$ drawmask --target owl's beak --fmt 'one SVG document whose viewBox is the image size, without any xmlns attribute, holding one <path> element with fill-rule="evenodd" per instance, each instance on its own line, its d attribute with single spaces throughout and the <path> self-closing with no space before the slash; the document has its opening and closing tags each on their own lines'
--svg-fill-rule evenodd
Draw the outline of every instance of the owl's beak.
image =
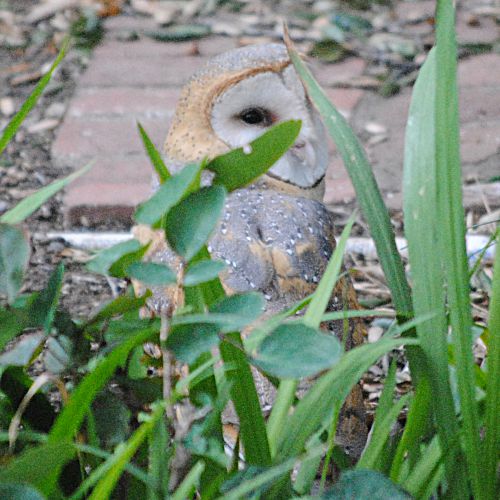
<svg viewBox="0 0 500 500">
<path fill-rule="evenodd" d="M 295 157 L 302 163 L 307 165 L 309 167 L 314 167 L 316 160 L 316 155 L 314 149 L 311 144 L 303 140 L 298 140 L 290 149 L 291 154 Z"/>
</svg>

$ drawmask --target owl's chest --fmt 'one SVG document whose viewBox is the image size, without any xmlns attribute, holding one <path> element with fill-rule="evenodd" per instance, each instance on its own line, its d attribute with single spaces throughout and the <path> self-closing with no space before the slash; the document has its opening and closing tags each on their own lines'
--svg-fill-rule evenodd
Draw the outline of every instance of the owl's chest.
<svg viewBox="0 0 500 500">
<path fill-rule="evenodd" d="M 250 189 L 237 190 L 228 197 L 222 219 L 209 243 L 209 250 L 213 257 L 224 261 L 228 267 L 222 277 L 225 286 L 231 291 L 238 292 L 257 290 L 263 292 L 269 302 L 281 307 L 285 307 L 313 292 L 323 273 L 335 246 L 333 221 L 331 215 L 324 205 L 314 200 L 294 197 L 269 190 Z"/>
</svg>

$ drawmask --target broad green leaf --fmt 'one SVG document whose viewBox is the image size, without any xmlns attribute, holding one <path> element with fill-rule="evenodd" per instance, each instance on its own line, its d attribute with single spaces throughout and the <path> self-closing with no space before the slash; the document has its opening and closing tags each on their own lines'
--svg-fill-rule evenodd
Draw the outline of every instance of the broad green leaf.
<svg viewBox="0 0 500 500">
<path fill-rule="evenodd" d="M 171 175 L 166 166 L 163 160 L 161 155 L 156 148 L 141 124 L 137 122 L 138 129 L 145 148 L 148 155 L 152 163 L 161 184 L 171 177 Z"/>
<path fill-rule="evenodd" d="M 226 190 L 220 186 L 203 188 L 187 197 L 169 211 L 165 221 L 165 230 L 167 238 L 173 250 L 187 261 L 191 260 L 203 247 L 216 225 L 224 205 Z M 168 185 L 165 183 L 162 187 Z"/>
<path fill-rule="evenodd" d="M 185 363 L 191 364 L 195 362 L 201 354 L 208 351 L 219 343 L 218 329 L 214 324 L 203 324 L 174 326 L 168 337 L 166 345 L 174 354 L 177 359 Z"/>
<path fill-rule="evenodd" d="M 167 497 L 169 492 L 169 461 L 171 457 L 173 449 L 169 446 L 170 437 L 168 431 L 168 425 L 165 419 L 159 419 L 154 425 L 148 437 L 148 487 L 150 490 L 150 499 L 158 498 L 159 499 Z"/>
<path fill-rule="evenodd" d="M 27 197 L 21 201 L 11 209 L 0 216 L 0 222 L 8 224 L 18 224 L 22 222 L 40 207 L 44 203 L 67 185 L 86 173 L 91 169 L 92 164 L 88 164 L 88 165 L 62 179 L 56 180 Z"/>
<path fill-rule="evenodd" d="M 127 277 L 127 272 L 129 267 L 135 263 L 141 262 L 142 257 L 144 256 L 148 248 L 150 243 L 148 243 L 137 250 L 127 253 L 119 257 L 116 261 L 112 263 L 108 270 L 109 275 L 119 278 L 123 278 Z"/>
<path fill-rule="evenodd" d="M 329 490 L 323 494 L 321 498 L 325 500 L 358 499 L 383 500 L 410 500 L 412 497 L 406 492 L 382 474 L 378 472 L 369 470 L 351 470 L 343 473 L 337 483 Z"/>
<path fill-rule="evenodd" d="M 0 366 L 24 366 L 28 364 L 36 350 L 37 350 L 46 337 L 41 333 L 30 334 L 22 337 L 13 347 L 0 355 Z"/>
<path fill-rule="evenodd" d="M 221 315 L 228 314 L 228 321 L 219 323 L 220 328 L 222 332 L 227 332 L 240 330 L 247 326 L 254 321 L 257 320 L 264 310 L 265 304 L 262 294 L 254 292 L 235 294 L 224 298 L 210 307 L 210 312 Z"/>
<path fill-rule="evenodd" d="M 314 375 L 334 365 L 340 358 L 342 354 L 342 347 L 337 338 L 330 334 L 324 333 L 299 322 L 295 323 L 286 323 L 280 326 L 264 339 L 258 350 L 257 355 L 250 361 L 256 366 L 276 377 L 297 379 Z"/>
<path fill-rule="evenodd" d="M 47 488 L 47 477 L 59 470 L 76 455 L 76 450 L 71 442 L 61 442 L 59 443 L 48 443 L 26 450 L 0 469 L 0 483 L 27 483 L 36 487 L 43 493 L 47 495 L 51 494 L 51 487 Z"/>
<path fill-rule="evenodd" d="M 40 80 L 28 98 L 24 102 L 19 111 L 11 120 L 4 130 L 2 135 L 0 138 L 0 154 L 1 154 L 16 132 L 28 114 L 35 105 L 43 91 L 51 79 L 53 73 L 64 57 L 69 45 L 69 38 L 66 38 L 63 43 L 59 53 L 48 71 Z"/>
<path fill-rule="evenodd" d="M 472 349 L 472 319 L 470 306 L 468 264 L 465 243 L 465 227 L 462 194 L 462 176 L 460 162 L 460 149 L 457 78 L 457 53 L 455 29 L 455 11 L 454 4 L 448 0 L 438 0 L 436 10 L 436 108 L 434 117 L 436 129 L 435 147 L 438 212 L 442 222 L 437 242 L 437 252 L 441 255 L 445 276 L 454 351 L 456 361 L 458 388 L 462 421 L 461 434 L 468 476 L 472 486 L 472 496 L 478 500 L 485 498 L 484 475 L 482 468 L 482 452 L 480 440 L 480 421 L 476 398 L 474 368 L 475 364 Z"/>
<path fill-rule="evenodd" d="M 151 262 L 135 262 L 127 267 L 126 271 L 128 276 L 141 282 L 148 286 L 161 286 L 176 283 L 177 278 L 175 273 L 167 266 L 163 264 L 159 264 Z"/>
<path fill-rule="evenodd" d="M 36 489 L 31 486 L 25 484 L 13 483 L 9 484 L 8 483 L 4 484 L 0 484 L 0 498 L 11 500 L 45 500 L 45 496 L 44 496 Z"/>
<path fill-rule="evenodd" d="M 447 350 L 448 320 L 445 305 L 445 289 L 442 258 L 440 252 L 436 252 L 436 242 L 442 230 L 442 219 L 435 216 L 438 211 L 435 145 L 436 79 L 436 50 L 432 49 L 419 73 L 413 92 L 406 131 L 403 179 L 405 231 L 408 243 L 413 285 L 413 302 L 416 316 L 421 316 L 432 311 L 437 313 L 433 318 L 417 326 L 417 334 L 421 342 L 421 347 L 427 357 L 426 362 L 433 375 L 424 374 L 418 378 L 421 384 L 426 377 L 431 384 L 434 395 L 432 402 L 441 442 L 444 447 L 451 451 L 446 457 L 446 466 L 450 483 L 457 486 L 467 475 L 464 461 L 459 458 L 456 438 L 458 431 L 452 395 L 449 384 Z"/>
<path fill-rule="evenodd" d="M 184 277 L 184 286 L 193 286 L 210 281 L 216 278 L 222 270 L 226 267 L 224 263 L 220 261 L 208 260 L 202 260 L 189 266 Z"/>
<path fill-rule="evenodd" d="M 249 184 L 263 174 L 293 145 L 299 134 L 302 122 L 292 120 L 277 124 L 247 146 L 233 150 L 212 160 L 207 164 L 206 168 L 216 173 L 214 184 L 224 186 L 229 192 Z"/>
<path fill-rule="evenodd" d="M 411 295 L 410 288 L 406 279 L 403 264 L 395 243 L 394 233 L 389 216 L 373 174 L 361 145 L 345 119 L 330 102 L 328 98 L 305 65 L 286 34 L 285 40 L 292 63 L 301 78 L 310 97 L 323 119 L 327 129 L 337 147 L 356 190 L 357 198 L 364 216 L 370 227 L 370 231 L 375 242 L 377 250 L 396 308 L 397 314 L 405 318 L 411 317 L 412 313 Z"/>
<path fill-rule="evenodd" d="M 0 350 L 2 350 L 10 340 L 20 333 L 26 328 L 30 326 L 30 319 L 26 309 L 6 309 L 0 308 Z"/>
<path fill-rule="evenodd" d="M 9 303 L 13 303 L 22 285 L 25 270 L 27 266 L 29 258 L 29 246 L 21 230 L 6 224 L 0 224 L 0 294 L 5 294 Z"/>
<path fill-rule="evenodd" d="M 143 248 L 137 240 L 134 239 L 119 243 L 98 253 L 86 266 L 89 271 L 104 275 L 108 274 L 111 266 L 122 257 L 128 254 L 138 252 Z"/>
<path fill-rule="evenodd" d="M 165 180 L 165 181 L 150 199 L 140 205 L 135 212 L 134 218 L 137 223 L 152 225 L 156 224 L 167 212 L 184 198 L 199 175 L 201 167 L 200 164 L 187 164 L 181 171 Z"/>
</svg>

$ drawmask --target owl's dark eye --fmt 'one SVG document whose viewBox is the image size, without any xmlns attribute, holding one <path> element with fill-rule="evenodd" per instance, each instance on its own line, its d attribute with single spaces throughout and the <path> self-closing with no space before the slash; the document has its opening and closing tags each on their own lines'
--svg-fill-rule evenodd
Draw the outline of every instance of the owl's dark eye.
<svg viewBox="0 0 500 500">
<path fill-rule="evenodd" d="M 238 115 L 241 120 L 247 124 L 252 125 L 257 125 L 268 126 L 272 124 L 272 117 L 271 113 L 267 110 L 262 108 L 256 107 L 247 108 Z"/>
</svg>

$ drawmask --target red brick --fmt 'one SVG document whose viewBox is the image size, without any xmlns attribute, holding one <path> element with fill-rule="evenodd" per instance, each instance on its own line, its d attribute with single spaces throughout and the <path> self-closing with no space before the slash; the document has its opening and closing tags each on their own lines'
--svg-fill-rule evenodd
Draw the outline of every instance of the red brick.
<svg viewBox="0 0 500 500">
<path fill-rule="evenodd" d="M 137 128 L 135 120 L 131 117 L 126 119 L 110 120 L 95 120 L 85 119 L 77 120 L 71 119 L 65 121 L 59 130 L 57 137 L 52 146 L 52 156 L 56 164 L 62 166 L 79 166 L 86 159 L 107 157 L 105 156 L 125 155 L 133 153 L 142 153 L 144 149 Z M 167 120 L 158 120 L 144 119 L 142 124 L 153 142 L 160 150 L 166 135 L 169 124 Z"/>
<path fill-rule="evenodd" d="M 94 183 L 76 187 L 67 191 L 64 198 L 65 214 L 65 226 L 109 224 L 115 221 L 131 225 L 134 211 L 137 204 L 146 199 L 150 191 L 150 186 L 146 184 L 141 185 L 124 183 L 106 184 Z"/>
<path fill-rule="evenodd" d="M 456 27 L 457 33 L 457 39 L 459 43 L 495 43 L 498 39 L 498 27 L 493 17 L 484 17 L 478 18 L 478 25 L 476 26 L 468 24 L 471 14 L 463 10 L 458 10 Z"/>
<path fill-rule="evenodd" d="M 498 54 L 492 54 L 485 54 L 471 57 L 459 62 L 458 69 L 458 75 L 459 85 L 466 87 L 470 86 L 474 86 L 478 87 L 483 86 L 489 86 L 500 87 L 499 74 L 500 76 L 500 58 Z"/>
<path fill-rule="evenodd" d="M 132 115 L 136 117 L 144 117 L 170 119 L 173 115 L 180 92 L 180 88 L 168 88 L 164 89 L 154 88 L 120 87 L 94 87 L 85 89 L 79 89 L 75 94 L 66 115 L 71 118 L 90 117 L 100 116 L 105 117 L 111 117 L 115 115 Z"/>
<path fill-rule="evenodd" d="M 333 64 L 322 64 L 318 62 L 313 62 L 313 71 L 320 84 L 324 86 L 342 86 L 359 76 L 363 73 L 366 63 L 361 58 L 351 57 L 343 61 Z"/>
<path fill-rule="evenodd" d="M 340 157 L 338 156 L 334 156 L 328 168 L 325 178 L 325 189 L 324 204 L 331 205 L 347 203 L 355 199 L 355 191 L 347 172 Z"/>
<path fill-rule="evenodd" d="M 344 114 L 348 118 L 349 118 L 363 95 L 363 91 L 358 89 L 347 89 L 336 88 L 332 89 L 326 89 L 326 93 L 329 98 L 338 110 Z"/>
<path fill-rule="evenodd" d="M 93 58 L 88 68 L 80 79 L 80 86 L 100 86 L 104 87 L 119 86 L 143 87 L 168 86 L 176 86 L 183 85 L 194 72 L 204 64 L 204 57 L 158 57 L 153 54 L 148 57 L 138 58 L 132 58 L 104 54 Z"/>
<path fill-rule="evenodd" d="M 494 122 L 476 122 L 467 124 L 461 127 L 460 137 L 461 143 L 461 155 L 463 163 L 478 163 L 496 155 L 498 159 L 497 164 L 498 172 L 500 172 L 498 165 L 500 162 L 500 121 Z M 478 172 L 480 178 L 482 172 Z"/>
<path fill-rule="evenodd" d="M 149 196 L 151 192 L 151 181 L 153 169 L 145 155 L 132 155 L 124 158 L 118 155 L 112 158 L 98 159 L 88 173 L 71 184 L 66 189 L 64 199 L 64 213 L 66 226 L 78 225 L 82 223 L 82 216 L 90 226 L 117 220 L 123 223 L 130 223 L 134 207 Z"/>
<path fill-rule="evenodd" d="M 500 116 L 500 88 L 486 87 L 459 87 L 460 118 L 462 123 L 480 120 L 487 121 L 498 119 Z M 500 78 L 499 80 L 499 87 L 500 87 Z"/>
<path fill-rule="evenodd" d="M 190 56 L 194 42 L 160 42 L 146 37 L 139 40 L 131 41 L 106 40 L 94 49 L 93 56 L 94 60 L 99 60 L 111 58 L 132 59 L 152 59 L 150 58 L 160 59 L 174 57 L 191 57 L 200 58 L 195 56 Z"/>
</svg>

